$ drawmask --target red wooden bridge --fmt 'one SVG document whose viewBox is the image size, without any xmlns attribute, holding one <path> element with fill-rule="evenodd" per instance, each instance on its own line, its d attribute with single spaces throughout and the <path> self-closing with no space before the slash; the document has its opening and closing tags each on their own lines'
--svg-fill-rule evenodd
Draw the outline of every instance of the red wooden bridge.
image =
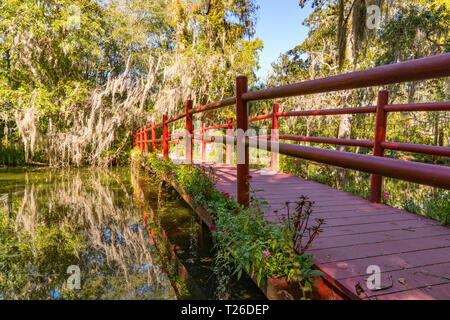
<svg viewBox="0 0 450 320">
<path fill-rule="evenodd" d="M 382 180 L 383 176 L 450 190 L 450 167 L 441 166 L 383 157 L 385 149 L 450 157 L 450 147 L 419 145 L 386 141 L 386 129 L 388 114 L 392 112 L 450 111 L 450 102 L 438 102 L 395 105 L 389 104 L 387 91 L 379 91 L 377 106 L 285 112 L 280 112 L 278 104 L 273 104 L 273 113 L 248 119 L 248 102 L 253 101 L 386 85 L 404 82 L 426 80 L 450 76 L 450 54 L 439 55 L 326 78 L 251 92 L 247 92 L 247 79 L 241 76 L 236 78 L 236 96 L 195 108 L 188 99 L 185 112 L 170 119 L 164 114 L 162 123 L 140 128 L 134 136 L 133 144 L 145 153 L 160 147 L 163 156 L 168 158 L 170 144 L 177 148 L 180 143 L 179 138 L 184 137 L 185 159 L 188 163 L 193 161 L 193 143 L 202 143 L 202 159 L 194 161 L 212 166 L 220 178 L 217 188 L 234 196 L 241 205 L 249 205 L 249 185 L 245 182 L 246 176 L 251 175 L 251 188 L 265 190 L 259 192 L 272 206 L 266 213 L 266 219 L 275 219 L 275 211 L 281 211 L 287 201 L 295 201 L 302 194 L 315 201 L 314 216 L 326 219 L 324 230 L 309 251 L 314 257 L 315 267 L 323 272 L 324 276 L 316 290 L 323 299 L 450 299 L 450 228 L 430 219 L 381 204 Z M 375 141 L 367 141 L 286 135 L 278 133 L 278 118 L 283 117 L 294 117 L 376 113 Z M 371 186 L 370 201 L 321 184 L 284 173 L 277 173 L 277 153 L 344 168 L 371 173 Z M 193 130 L 193 115 L 225 107 L 236 105 L 236 122 L 229 118 L 227 124 L 207 127 L 204 123 L 200 130 Z M 278 142 L 279 140 L 307 142 L 373 148 L 373 156 Z M 270 170 L 249 169 L 249 148 L 264 146 L 272 152 Z M 232 136 L 231 129 L 236 128 L 246 132 L 250 122 L 272 119 L 271 136 Z M 226 145 L 226 164 L 205 162 L 206 143 L 222 143 Z M 381 269 L 381 288 L 373 290 L 366 287 L 367 268 L 374 265 Z M 182 119 L 186 119 L 186 132 L 181 134 L 169 134 L 168 124 Z M 227 129 L 226 139 L 206 135 L 207 130 Z M 231 149 L 235 144 L 242 158 L 237 165 L 233 165 Z M 161 130 L 162 137 L 156 137 Z"/>
</svg>

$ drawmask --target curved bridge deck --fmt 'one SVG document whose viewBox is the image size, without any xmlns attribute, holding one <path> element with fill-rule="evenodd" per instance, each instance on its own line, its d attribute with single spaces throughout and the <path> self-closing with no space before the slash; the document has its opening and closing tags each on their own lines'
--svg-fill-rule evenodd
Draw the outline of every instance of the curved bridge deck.
<svg viewBox="0 0 450 320">
<path fill-rule="evenodd" d="M 324 230 L 314 242 L 309 252 L 313 254 L 316 267 L 324 273 L 326 281 L 330 283 L 345 296 L 352 299 L 450 299 L 450 227 L 442 226 L 436 221 L 382 204 L 374 204 L 360 197 L 311 181 L 288 174 L 280 173 L 269 175 L 262 170 L 250 169 L 251 179 L 251 189 L 263 189 L 256 194 L 262 196 L 269 202 L 271 208 L 265 213 L 268 220 L 277 220 L 274 210 L 278 210 L 280 214 L 284 212 L 286 200 L 292 202 L 302 195 L 308 196 L 310 200 L 315 201 L 313 217 L 325 219 Z M 236 198 L 236 167 L 231 165 L 202 162 L 196 162 L 212 166 L 219 177 L 217 188 L 228 193 Z M 381 270 L 381 288 L 389 287 L 378 291 L 372 291 L 366 287 L 367 269 L 371 265 L 378 265 Z M 365 293 L 358 295 L 355 287 L 359 282 Z"/>
</svg>

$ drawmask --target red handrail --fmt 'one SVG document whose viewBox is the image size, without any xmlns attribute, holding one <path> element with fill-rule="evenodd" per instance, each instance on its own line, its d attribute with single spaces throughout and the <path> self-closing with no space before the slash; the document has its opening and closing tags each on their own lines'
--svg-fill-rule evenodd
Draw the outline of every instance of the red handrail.
<svg viewBox="0 0 450 320">
<path fill-rule="evenodd" d="M 227 144 L 226 153 L 227 163 L 231 163 L 231 146 L 229 141 L 244 149 L 242 154 L 245 161 L 238 161 L 237 170 L 238 203 L 248 205 L 248 185 L 245 178 L 249 171 L 248 157 L 249 139 L 244 137 L 230 138 L 232 126 L 247 132 L 249 123 L 272 118 L 272 136 L 258 137 L 265 140 L 270 150 L 273 142 L 280 140 L 301 141 L 316 143 L 365 147 L 374 149 L 374 156 L 282 143 L 279 143 L 279 153 L 346 168 L 372 173 L 371 182 L 371 202 L 380 202 L 381 192 L 382 176 L 391 177 L 442 188 L 450 189 L 450 168 L 446 167 L 401 160 L 383 158 L 385 149 L 413 152 L 450 157 L 450 147 L 430 146 L 385 141 L 387 116 L 389 112 L 450 111 L 450 101 L 442 102 L 388 105 L 388 91 L 379 91 L 377 106 L 334 109 L 311 110 L 280 112 L 277 104 L 273 105 L 272 113 L 258 116 L 249 119 L 247 103 L 251 101 L 280 98 L 300 95 L 391 84 L 410 81 L 424 80 L 450 76 L 450 53 L 439 55 L 325 78 L 250 92 L 247 92 L 247 78 L 242 76 L 236 78 L 236 96 L 211 103 L 193 109 L 191 100 L 187 100 L 186 111 L 168 120 L 165 114 L 162 123 L 139 129 L 133 137 L 133 146 L 139 146 L 141 151 L 148 151 L 148 143 L 152 142 L 152 151 L 157 147 L 156 142 L 160 142 L 160 147 L 164 157 L 168 156 L 169 143 L 178 144 L 168 141 L 186 134 L 169 134 L 167 124 L 186 118 L 186 130 L 191 134 L 186 141 L 186 160 L 192 162 L 192 143 L 202 143 L 202 159 L 205 159 L 205 144 L 213 142 Z M 364 113 L 376 113 L 375 141 L 298 136 L 278 134 L 278 117 L 294 117 L 348 114 L 362 114 Z M 233 122 L 231 118 L 224 124 L 207 127 L 203 124 L 202 129 L 193 130 L 192 115 L 229 106 L 236 104 L 237 121 Z M 215 136 L 206 136 L 206 131 L 227 128 L 228 141 L 216 142 Z M 272 151 L 271 168 L 275 172 L 277 168 L 277 154 Z M 155 130 L 163 126 L 163 134 L 161 138 L 156 139 Z M 147 130 L 152 132 L 151 141 L 147 137 Z M 245 144 L 238 143 L 241 139 Z"/>
<path fill-rule="evenodd" d="M 404 82 L 424 80 L 450 76 L 450 53 L 445 54 L 439 55 L 403 62 L 387 65 L 365 70 L 314 80 L 250 92 L 243 95 L 242 99 L 248 102 L 251 101 L 272 99 L 335 91 L 385 85 Z"/>
<path fill-rule="evenodd" d="M 294 116 L 320 116 L 329 115 L 348 114 L 371 113 L 376 113 L 376 106 L 369 106 L 367 107 L 344 108 L 338 109 L 333 109 L 311 110 L 298 111 L 286 112 L 280 112 L 276 114 L 279 116 L 287 117 Z"/>
<path fill-rule="evenodd" d="M 282 140 L 299 141 L 316 143 L 329 144 L 337 145 L 354 146 L 373 148 L 375 142 L 366 140 L 340 139 L 332 138 L 313 137 L 301 136 L 283 135 L 279 135 L 279 139 Z"/>
</svg>

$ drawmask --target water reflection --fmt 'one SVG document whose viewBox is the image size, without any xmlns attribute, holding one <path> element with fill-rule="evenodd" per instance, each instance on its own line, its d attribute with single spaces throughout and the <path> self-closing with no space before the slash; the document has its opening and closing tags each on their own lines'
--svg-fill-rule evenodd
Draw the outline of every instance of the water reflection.
<svg viewBox="0 0 450 320">
<path fill-rule="evenodd" d="M 76 299 L 175 299 L 176 295 L 167 274 L 164 270 L 162 259 L 158 250 L 152 243 L 133 200 L 133 189 L 130 183 L 128 169 L 36 170 L 38 171 L 9 170 L 1 169 L 0 177 L 0 297 L 6 299 L 53 299 L 57 298 Z M 70 265 L 79 265 L 81 273 L 81 289 L 70 290 L 66 282 L 69 277 L 66 270 Z"/>
<path fill-rule="evenodd" d="M 102 169 L 47 169 L 31 170 L 2 168 L 0 172 L 0 299 L 215 299 L 219 298 L 242 299 L 264 299 L 263 295 L 250 279 L 245 277 L 239 281 L 229 275 L 229 270 L 223 270 L 215 264 L 210 233 L 188 206 L 173 189 L 158 185 L 139 169 L 130 172 L 130 168 Z M 80 289 L 75 289 L 70 286 L 73 275 L 68 273 L 69 266 L 78 266 L 80 271 Z"/>
<path fill-rule="evenodd" d="M 216 262 L 214 250 L 210 232 L 188 205 L 182 201 L 175 190 L 152 178 L 142 170 L 136 169 L 132 175 L 132 180 L 135 187 L 136 200 L 140 207 L 140 211 L 143 216 L 143 222 L 148 228 L 153 236 L 152 239 L 161 252 L 164 252 L 170 263 L 177 271 L 177 277 L 184 283 L 186 292 L 184 298 L 197 299 L 266 299 L 262 293 L 246 274 L 239 281 L 232 274 L 234 270 L 230 270 L 228 266 Z M 178 290 L 176 295 L 180 296 Z"/>
</svg>

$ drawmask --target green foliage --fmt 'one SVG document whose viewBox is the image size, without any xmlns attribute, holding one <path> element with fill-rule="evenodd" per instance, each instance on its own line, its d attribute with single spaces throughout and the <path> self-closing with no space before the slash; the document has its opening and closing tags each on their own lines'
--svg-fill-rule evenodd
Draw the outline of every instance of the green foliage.
<svg viewBox="0 0 450 320">
<path fill-rule="evenodd" d="M 426 215 L 439 221 L 444 224 L 450 224 L 450 192 L 445 190 L 440 190 L 429 195 L 425 201 L 424 206 L 425 215 Z"/>
<path fill-rule="evenodd" d="M 442 2 L 434 0 L 427 3 L 413 3 L 409 6 L 400 8 L 385 27 L 381 30 L 380 35 L 381 45 L 389 49 L 380 58 L 378 63 L 383 64 L 394 63 L 397 59 L 414 58 L 418 58 L 443 52 L 448 52 L 450 49 L 450 44 L 448 37 L 449 3 Z"/>
<path fill-rule="evenodd" d="M 0 144 L 0 165 L 13 166 L 25 165 L 25 159 L 24 152 L 23 148 L 18 149 L 14 147 L 10 146 L 4 146 Z"/>
<path fill-rule="evenodd" d="M 410 198 L 403 201 L 402 206 L 403 209 L 412 212 L 424 215 L 431 218 L 436 220 L 443 224 L 448 225 L 450 224 L 450 193 L 446 190 L 437 190 L 430 193 L 423 194 L 414 198 Z"/>
<path fill-rule="evenodd" d="M 4 294 L 15 292 L 15 299 L 49 297 L 56 283 L 63 283 L 66 279 L 66 270 L 68 265 L 79 263 L 79 252 L 85 248 L 83 236 L 70 231 L 70 227 L 66 225 L 55 227 L 51 227 L 44 225 L 38 225 L 34 231 L 34 236 L 25 231 L 16 231 L 16 224 L 15 217 L 8 215 L 6 211 L 0 208 L 0 292 Z M 34 291 L 28 292 L 32 286 Z M 9 297 L 4 296 L 7 300 Z"/>
<path fill-rule="evenodd" d="M 124 158 L 119 159 L 118 153 L 126 153 L 130 144 L 120 143 L 137 127 L 152 116 L 181 110 L 184 106 L 182 102 L 190 95 L 197 103 L 218 100 L 233 93 L 233 82 L 235 74 L 248 74 L 254 80 L 254 72 L 262 45 L 260 40 L 249 40 L 254 34 L 257 6 L 254 0 L 211 1 L 123 0 L 100 1 L 94 0 L 74 0 L 25 1 L 7 0 L 0 3 L 0 129 L 5 122 L 12 133 L 17 133 L 18 119 L 28 111 L 33 109 L 31 122 L 36 124 L 39 136 L 35 149 L 47 152 L 46 162 L 52 162 L 53 151 L 80 148 L 82 153 L 89 153 L 91 146 L 110 133 L 114 140 L 96 155 L 107 162 L 123 163 Z M 82 146 L 75 144 L 66 146 L 64 141 L 56 136 L 67 136 L 83 117 L 93 117 L 85 127 L 93 128 L 99 119 L 114 117 L 115 125 L 113 132 L 109 126 L 100 125 L 105 131 L 95 131 L 92 144 Z M 125 101 L 139 110 L 131 121 L 118 119 L 113 115 L 97 115 L 91 110 L 111 110 L 114 103 L 119 104 Z M 101 101 L 95 100 L 94 94 L 103 91 L 111 79 L 116 79 L 127 70 L 127 84 L 115 85 L 115 94 L 101 96 Z M 141 94 L 143 98 L 129 97 L 132 90 Z M 149 84 L 144 90 L 139 89 L 137 84 Z M 126 94 L 116 87 L 130 88 Z M 87 134 L 78 132 L 83 140 L 87 140 Z M 0 140 L 5 131 L 1 130 Z"/>
</svg>

